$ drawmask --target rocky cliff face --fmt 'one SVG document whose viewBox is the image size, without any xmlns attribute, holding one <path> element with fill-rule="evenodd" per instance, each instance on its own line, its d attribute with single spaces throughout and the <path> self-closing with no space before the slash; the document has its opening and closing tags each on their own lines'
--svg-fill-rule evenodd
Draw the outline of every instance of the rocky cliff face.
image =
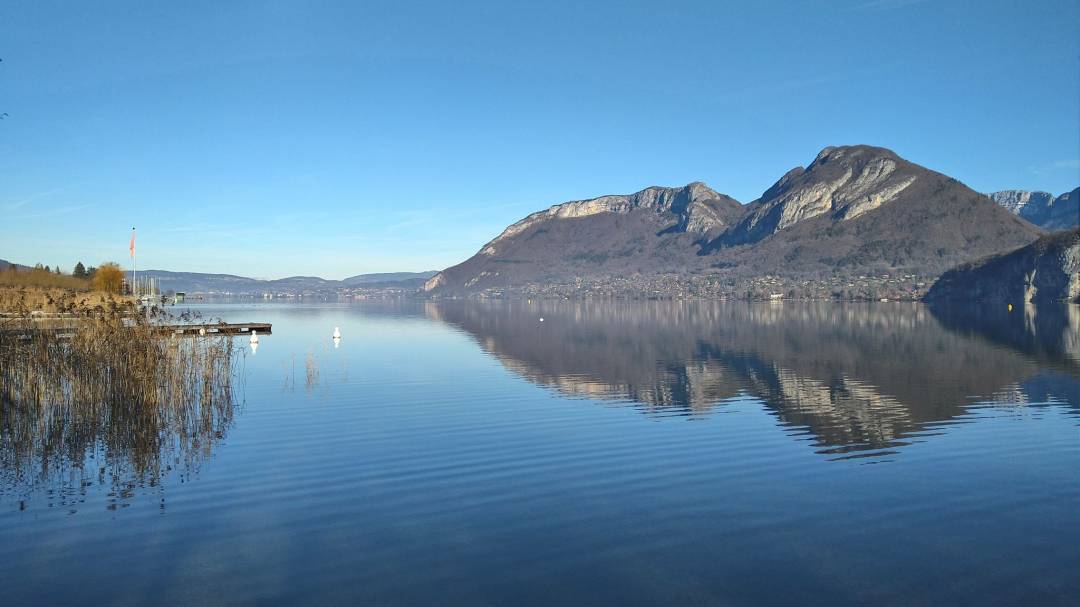
<svg viewBox="0 0 1080 607">
<path fill-rule="evenodd" d="M 1015 251 L 962 266 L 943 274 L 927 295 L 929 301 L 970 300 L 997 301 L 1019 304 L 1061 301 L 1080 302 L 1080 227 L 1049 235 Z"/>
<path fill-rule="evenodd" d="M 755 242 L 804 220 L 828 214 L 838 220 L 850 220 L 893 200 L 916 181 L 917 177 L 911 166 L 889 150 L 867 146 L 825 147 L 806 169 L 798 167 L 790 171 L 764 193 L 757 209 L 747 215 L 725 237 L 725 242 L 732 244 Z"/>
<path fill-rule="evenodd" d="M 991 198 L 1014 214 L 1019 215 L 1033 202 L 1035 207 L 1048 205 L 1055 198 L 1050 193 L 1038 191 L 1010 190 L 1004 190 L 988 194 Z"/>
<path fill-rule="evenodd" d="M 1047 192 L 1016 190 L 1006 190 L 988 194 L 993 200 L 1015 214 L 1044 229 L 1052 231 L 1074 227 L 1080 224 L 1080 187 L 1056 197 Z"/>
</svg>

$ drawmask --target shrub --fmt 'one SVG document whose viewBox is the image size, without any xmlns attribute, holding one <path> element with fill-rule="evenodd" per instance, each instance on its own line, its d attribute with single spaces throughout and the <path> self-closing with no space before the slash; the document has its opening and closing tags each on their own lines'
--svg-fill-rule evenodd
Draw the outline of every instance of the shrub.
<svg viewBox="0 0 1080 607">
<path fill-rule="evenodd" d="M 95 272 L 91 281 L 94 289 L 111 293 L 120 293 L 123 285 L 124 275 L 117 263 L 111 262 L 104 262 Z"/>
</svg>

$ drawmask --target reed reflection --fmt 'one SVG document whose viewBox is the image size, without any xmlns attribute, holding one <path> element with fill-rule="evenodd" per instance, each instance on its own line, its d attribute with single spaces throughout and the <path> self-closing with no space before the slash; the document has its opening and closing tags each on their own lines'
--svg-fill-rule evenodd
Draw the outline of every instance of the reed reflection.
<svg viewBox="0 0 1080 607">
<path fill-rule="evenodd" d="M 47 331 L 21 335 L 14 329 L 0 335 L 0 380 L 0 500 L 17 502 L 20 509 L 36 505 L 74 508 L 94 487 L 107 489 L 111 508 L 120 507 L 141 488 L 158 487 L 163 476 L 172 473 L 183 475 L 195 473 L 216 442 L 220 441 L 233 423 L 235 404 L 232 384 L 237 349 L 228 337 L 160 338 L 146 321 L 134 323 L 120 315 L 83 319 L 78 332 L 66 338 Z"/>
</svg>

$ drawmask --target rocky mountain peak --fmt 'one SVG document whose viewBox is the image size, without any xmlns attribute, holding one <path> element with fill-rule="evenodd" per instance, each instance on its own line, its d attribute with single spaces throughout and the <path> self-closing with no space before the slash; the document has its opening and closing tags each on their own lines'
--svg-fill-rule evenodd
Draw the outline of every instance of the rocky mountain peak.
<svg viewBox="0 0 1080 607">
<path fill-rule="evenodd" d="M 890 150 L 865 145 L 825 147 L 805 170 L 799 167 L 788 172 L 762 195 L 757 208 L 743 219 L 726 237 L 729 244 L 754 242 L 802 221 L 827 214 L 840 221 L 852 219 L 880 207 L 896 198 L 918 178 L 908 164 Z"/>
<path fill-rule="evenodd" d="M 1018 190 L 1004 190 L 988 194 L 993 200 L 1007 209 L 1017 215 L 1034 200 L 1036 204 L 1045 204 L 1054 198 L 1052 194 L 1046 192 Z"/>
<path fill-rule="evenodd" d="M 1014 214 L 1038 226 L 1048 230 L 1059 230 L 1080 225 L 1080 187 L 1056 197 L 1049 193 L 1041 191 L 1005 190 L 987 194 L 990 198 Z"/>
<path fill-rule="evenodd" d="M 837 146 L 825 146 L 818 154 L 812 164 L 820 164 L 818 163 L 826 162 L 831 154 L 838 149 Z"/>
<path fill-rule="evenodd" d="M 699 200 L 716 199 L 723 196 L 708 186 L 704 182 L 696 181 L 690 183 L 684 188 L 692 200 Z"/>
</svg>

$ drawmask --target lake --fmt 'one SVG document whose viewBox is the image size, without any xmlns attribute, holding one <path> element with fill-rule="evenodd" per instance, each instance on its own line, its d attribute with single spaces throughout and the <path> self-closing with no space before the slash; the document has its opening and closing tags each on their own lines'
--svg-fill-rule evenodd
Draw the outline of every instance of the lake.
<svg viewBox="0 0 1080 607">
<path fill-rule="evenodd" d="M 0 590 L 4 604 L 73 604 L 688 605 L 931 605 L 1075 605 L 1080 595 L 1080 307 L 934 309 L 918 304 L 659 302 L 389 302 L 190 305 L 205 317 L 274 323 L 253 353 L 244 337 L 234 403 L 180 412 L 167 424 L 136 423 L 115 411 L 76 428 L 56 427 L 56 420 L 26 419 L 16 404 L 4 403 L 0 455 Z"/>
</svg>

